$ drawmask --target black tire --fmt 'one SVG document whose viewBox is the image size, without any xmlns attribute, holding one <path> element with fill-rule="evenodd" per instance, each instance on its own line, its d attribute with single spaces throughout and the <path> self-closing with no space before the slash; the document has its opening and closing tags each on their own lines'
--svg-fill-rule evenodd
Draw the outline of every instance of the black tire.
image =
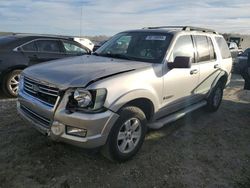
<svg viewBox="0 0 250 188">
<path fill-rule="evenodd" d="M 223 97 L 223 93 L 224 85 L 220 80 L 213 89 L 209 96 L 207 100 L 206 110 L 210 112 L 213 112 L 217 111 L 221 103 Z"/>
<path fill-rule="evenodd" d="M 122 108 L 120 112 L 119 113 L 120 116 L 112 128 L 110 132 L 106 143 L 101 150 L 102 155 L 112 161 L 124 162 L 132 158 L 138 151 L 141 147 L 144 141 L 145 136 L 147 129 L 146 124 L 147 122 L 146 117 L 142 110 L 140 108 L 132 106 L 129 106 Z M 136 123 L 140 122 L 140 132 L 140 136 L 137 141 L 133 139 L 133 134 L 135 133 L 131 133 L 131 138 L 127 138 L 128 134 L 125 139 L 119 140 L 118 138 L 118 134 L 121 133 L 123 128 L 127 129 L 125 122 L 129 122 L 127 121 L 132 121 L 130 122 L 136 121 Z M 124 152 L 121 152 L 121 149 L 119 145 L 123 145 L 123 142 L 127 142 L 127 146 L 125 148 Z M 131 144 L 131 140 L 136 143 L 131 151 L 129 151 L 129 141 Z M 135 130 L 137 130 L 137 134 L 139 134 L 139 128 Z M 124 130 L 124 134 L 129 133 Z M 125 152 L 126 148 L 128 148 L 127 151 L 126 150 Z"/>
<path fill-rule="evenodd" d="M 23 71 L 21 70 L 17 69 L 19 70 L 14 70 L 8 73 L 3 79 L 2 85 L 2 89 L 5 95 L 9 97 L 17 97 L 17 92 L 13 92 L 18 90 L 14 90 L 14 87 L 11 87 L 15 85 L 11 84 L 11 80 L 14 78 L 18 78 L 16 77 L 21 75 L 19 74 Z M 17 82 L 17 86 L 18 88 L 18 84 Z"/>
</svg>

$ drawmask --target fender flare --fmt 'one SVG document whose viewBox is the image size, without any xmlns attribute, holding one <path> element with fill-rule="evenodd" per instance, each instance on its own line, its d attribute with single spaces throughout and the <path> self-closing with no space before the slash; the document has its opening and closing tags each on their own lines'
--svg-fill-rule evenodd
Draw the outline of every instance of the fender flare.
<svg viewBox="0 0 250 188">
<path fill-rule="evenodd" d="M 226 85 L 228 77 L 229 76 L 227 72 L 223 70 L 222 69 L 216 78 L 213 82 L 211 86 L 210 91 L 208 93 L 207 97 L 209 97 L 214 88 L 220 79 L 221 80 L 224 76 L 226 79 L 224 85 Z"/>
<path fill-rule="evenodd" d="M 146 99 L 152 102 L 154 109 L 154 113 L 158 110 L 160 102 L 159 101 L 156 96 L 152 93 L 145 89 L 136 89 L 138 90 L 133 90 L 126 93 L 125 93 L 112 102 L 109 106 L 109 109 L 114 112 L 118 112 L 122 107 L 131 101 L 138 99 Z"/>
</svg>

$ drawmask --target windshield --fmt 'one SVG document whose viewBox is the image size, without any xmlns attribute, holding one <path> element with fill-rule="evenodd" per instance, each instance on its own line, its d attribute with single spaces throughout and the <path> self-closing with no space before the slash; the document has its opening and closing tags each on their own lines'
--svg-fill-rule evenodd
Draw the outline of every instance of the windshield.
<svg viewBox="0 0 250 188">
<path fill-rule="evenodd" d="M 165 55 L 170 42 L 172 37 L 172 35 L 166 33 L 150 32 L 127 32 L 125 33 L 120 33 L 116 35 L 96 51 L 95 55 L 109 57 L 139 61 L 154 63 L 161 63 Z"/>
</svg>

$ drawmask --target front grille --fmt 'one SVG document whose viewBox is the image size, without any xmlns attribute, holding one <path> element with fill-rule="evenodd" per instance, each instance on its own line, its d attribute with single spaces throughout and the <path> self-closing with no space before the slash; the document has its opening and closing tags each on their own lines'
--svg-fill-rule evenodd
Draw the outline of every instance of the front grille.
<svg viewBox="0 0 250 188">
<path fill-rule="evenodd" d="M 25 77 L 24 78 L 24 91 L 30 95 L 31 95 L 43 102 L 49 105 L 50 106 L 54 106 L 57 100 L 59 93 L 59 89 L 55 87 L 50 86 L 40 83 L 39 82 L 29 78 Z"/>
<path fill-rule="evenodd" d="M 50 119 L 44 117 L 31 110 L 23 105 L 20 106 L 20 107 L 23 112 L 31 119 L 35 122 L 36 122 L 45 127 L 45 128 L 49 128 L 50 126 Z"/>
</svg>

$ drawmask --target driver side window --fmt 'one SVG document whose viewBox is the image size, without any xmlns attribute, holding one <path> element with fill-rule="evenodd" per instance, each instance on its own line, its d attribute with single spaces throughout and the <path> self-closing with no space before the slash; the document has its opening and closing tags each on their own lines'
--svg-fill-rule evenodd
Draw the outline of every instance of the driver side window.
<svg viewBox="0 0 250 188">
<path fill-rule="evenodd" d="M 194 61 L 194 56 L 195 52 L 192 39 L 190 35 L 183 35 L 185 36 L 180 36 L 177 40 L 174 46 L 171 54 L 169 60 L 169 62 L 174 62 L 175 58 L 175 57 L 180 56 L 184 56 L 189 57 L 193 60 L 191 60 L 192 64 Z"/>
</svg>

